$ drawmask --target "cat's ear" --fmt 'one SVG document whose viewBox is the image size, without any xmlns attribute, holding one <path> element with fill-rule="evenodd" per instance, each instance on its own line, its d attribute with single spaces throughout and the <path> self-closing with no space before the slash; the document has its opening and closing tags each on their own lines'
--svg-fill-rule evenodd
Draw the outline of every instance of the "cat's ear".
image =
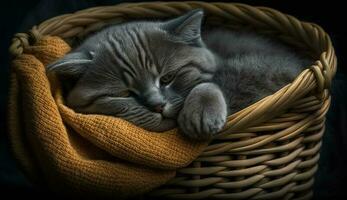
<svg viewBox="0 0 347 200">
<path fill-rule="evenodd" d="M 92 62 L 91 53 L 78 52 L 74 52 L 68 54 L 62 58 L 46 67 L 48 73 L 53 72 L 59 75 L 73 77 L 79 77 L 80 75 L 84 73 L 87 68 Z"/>
<path fill-rule="evenodd" d="M 185 42 L 196 45 L 202 45 L 201 34 L 201 27 L 203 16 L 204 14 L 202 9 L 195 9 L 182 16 L 173 19 L 166 22 L 162 25 L 163 29 L 167 31 L 171 34 L 179 37 Z"/>
</svg>

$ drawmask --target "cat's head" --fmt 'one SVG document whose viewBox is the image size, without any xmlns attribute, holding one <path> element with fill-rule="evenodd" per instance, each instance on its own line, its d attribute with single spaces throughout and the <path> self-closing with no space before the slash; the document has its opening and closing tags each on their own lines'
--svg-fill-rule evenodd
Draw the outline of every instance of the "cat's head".
<svg viewBox="0 0 347 200">
<path fill-rule="evenodd" d="M 59 76 L 78 80 L 67 96 L 67 104 L 80 112 L 112 115 L 124 118 L 138 125 L 151 130 L 159 130 L 155 128 L 161 124 L 157 121 L 167 118 L 175 119 L 183 103 L 185 98 L 193 87 L 202 82 L 209 80 L 215 70 L 215 59 L 211 52 L 205 47 L 201 37 L 201 24 L 203 16 L 202 10 L 194 10 L 182 16 L 163 22 L 134 22 L 111 26 L 86 39 L 83 44 L 61 59 L 47 67 L 49 72 L 55 72 Z"/>
</svg>

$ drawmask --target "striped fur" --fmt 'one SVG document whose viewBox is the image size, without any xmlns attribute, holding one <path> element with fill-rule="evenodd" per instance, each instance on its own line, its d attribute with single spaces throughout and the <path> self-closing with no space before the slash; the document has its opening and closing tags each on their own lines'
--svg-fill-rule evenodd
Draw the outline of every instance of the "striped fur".
<svg viewBox="0 0 347 200">
<path fill-rule="evenodd" d="M 67 104 L 79 112 L 104 114 L 120 117 L 146 129 L 154 131 L 164 131 L 172 128 L 178 123 L 183 133 L 192 138 L 199 139 L 208 138 L 223 127 L 227 115 L 235 112 L 263 97 L 272 93 L 291 81 L 302 69 L 307 62 L 297 56 L 289 49 L 279 44 L 254 34 L 244 33 L 235 33 L 225 30 L 205 31 L 202 38 L 200 31 L 203 14 L 202 10 L 195 10 L 174 19 L 162 22 L 139 21 L 108 27 L 88 38 L 77 48 L 60 60 L 48 66 L 48 72 L 55 72 L 64 77 L 69 77 L 76 82 L 67 95 Z"/>
</svg>

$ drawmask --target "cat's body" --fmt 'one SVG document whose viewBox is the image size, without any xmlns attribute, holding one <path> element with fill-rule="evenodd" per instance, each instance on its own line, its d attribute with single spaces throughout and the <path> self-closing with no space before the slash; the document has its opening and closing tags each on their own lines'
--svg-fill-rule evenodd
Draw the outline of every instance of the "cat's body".
<svg viewBox="0 0 347 200">
<path fill-rule="evenodd" d="M 295 54 L 293 50 L 279 43 L 254 33 L 244 32 L 236 32 L 225 30 L 214 30 L 206 32 L 203 36 L 206 46 L 215 53 L 219 57 L 216 71 L 212 80 L 215 83 L 219 86 L 225 96 L 228 107 L 228 114 L 234 113 L 262 98 L 275 92 L 293 80 L 304 68 L 311 63 L 308 59 L 302 58 Z"/>
<path fill-rule="evenodd" d="M 154 131 L 161 131 L 173 128 L 177 122 L 183 133 L 191 138 L 199 139 L 208 138 L 223 128 L 227 116 L 274 92 L 290 82 L 308 63 L 283 46 L 256 35 L 247 33 L 236 33 L 224 30 L 206 31 L 202 38 L 200 34 L 201 19 L 203 15 L 202 11 L 193 11 L 178 18 L 164 22 L 137 22 L 109 27 L 86 40 L 83 44 L 62 59 L 48 66 L 48 71 L 53 71 L 64 77 L 69 77 L 77 81 L 67 96 L 67 104 L 79 112 L 111 115 L 122 118 L 146 129 Z"/>
</svg>

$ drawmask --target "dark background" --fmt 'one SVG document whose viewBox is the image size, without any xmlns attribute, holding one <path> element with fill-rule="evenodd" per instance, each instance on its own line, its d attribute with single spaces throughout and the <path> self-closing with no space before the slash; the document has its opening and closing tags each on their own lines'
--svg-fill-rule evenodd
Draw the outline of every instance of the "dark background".
<svg viewBox="0 0 347 200">
<path fill-rule="evenodd" d="M 262 1 L 244 1 L 240 0 L 239 2 L 259 6 L 267 6 L 292 15 L 302 20 L 316 23 L 323 27 L 329 34 L 333 41 L 336 51 L 338 59 L 338 71 L 333 83 L 332 90 L 332 104 L 327 116 L 327 130 L 323 139 L 319 169 L 316 175 L 314 199 L 347 199 L 347 186 L 345 186 L 347 179 L 347 150 L 347 110 L 346 101 L 347 97 L 346 58 L 347 48 L 346 39 L 347 35 L 345 30 L 346 18 L 343 10 L 344 6 L 339 1 L 331 2 L 319 3 L 319 1 L 294 1 L 286 0 L 278 1 L 274 0 Z M 89 7 L 105 5 L 111 5 L 125 1 L 109 0 L 40 0 L 12 0 L 2 4 L 0 8 L 0 35 L 1 41 L 0 52 L 0 110 L 1 112 L 0 121 L 0 188 L 2 196 L 10 194 L 12 198 L 16 196 L 37 197 L 47 197 L 48 192 L 30 185 L 20 172 L 19 172 L 11 155 L 7 138 L 6 123 L 6 109 L 8 89 L 9 61 L 8 49 L 12 36 L 18 32 L 24 32 L 29 29 L 34 25 L 54 16 L 75 11 Z"/>
</svg>

